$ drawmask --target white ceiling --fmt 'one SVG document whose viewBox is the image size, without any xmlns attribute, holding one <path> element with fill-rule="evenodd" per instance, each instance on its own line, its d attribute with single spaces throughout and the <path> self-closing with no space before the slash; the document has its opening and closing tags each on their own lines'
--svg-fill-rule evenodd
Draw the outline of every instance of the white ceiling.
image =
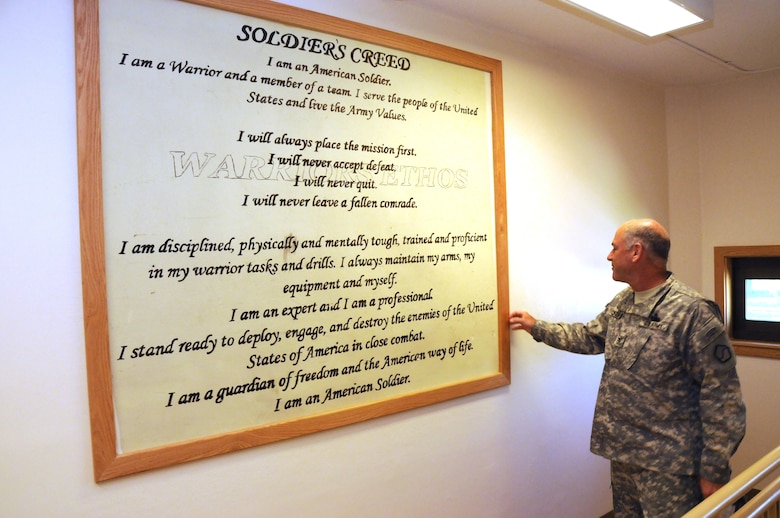
<svg viewBox="0 0 780 518">
<path fill-rule="evenodd" d="M 647 81 L 667 86 L 705 84 L 773 70 L 780 70 L 780 0 L 714 0 L 714 20 L 670 35 L 648 38 L 608 23 L 557 0 L 409 0 L 453 16 L 512 33 L 523 39 L 532 41 Z"/>
</svg>

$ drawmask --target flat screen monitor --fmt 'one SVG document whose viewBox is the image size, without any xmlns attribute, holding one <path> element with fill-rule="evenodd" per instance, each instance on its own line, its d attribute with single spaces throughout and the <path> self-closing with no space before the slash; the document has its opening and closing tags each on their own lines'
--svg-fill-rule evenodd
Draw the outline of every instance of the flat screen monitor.
<svg viewBox="0 0 780 518">
<path fill-rule="evenodd" d="M 753 257 L 749 258 L 732 258 L 732 282 L 731 286 L 732 302 L 732 334 L 735 339 L 775 342 L 780 342 L 780 257 Z"/>
</svg>

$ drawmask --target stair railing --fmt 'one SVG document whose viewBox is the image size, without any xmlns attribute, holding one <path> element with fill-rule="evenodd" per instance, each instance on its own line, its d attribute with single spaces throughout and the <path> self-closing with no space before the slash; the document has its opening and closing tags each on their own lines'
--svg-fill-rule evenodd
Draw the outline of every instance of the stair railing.
<svg viewBox="0 0 780 518">
<path fill-rule="evenodd" d="M 778 518 L 778 509 L 780 505 L 780 471 L 774 473 L 780 466 L 780 445 L 769 453 L 760 459 L 686 514 L 681 518 L 719 518 L 729 516 L 733 518 Z M 757 483 L 771 476 L 775 477 L 759 492 L 732 514 L 729 514 L 735 502 L 747 493 L 755 488 Z"/>
</svg>

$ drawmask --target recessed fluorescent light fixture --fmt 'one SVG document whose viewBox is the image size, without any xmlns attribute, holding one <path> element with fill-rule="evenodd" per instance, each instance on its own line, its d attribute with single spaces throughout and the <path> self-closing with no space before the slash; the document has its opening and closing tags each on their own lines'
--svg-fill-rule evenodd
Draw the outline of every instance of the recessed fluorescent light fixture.
<svg viewBox="0 0 780 518">
<path fill-rule="evenodd" d="M 605 18 L 650 37 L 671 32 L 675 30 L 697 24 L 712 18 L 713 12 L 712 0 L 687 0 L 683 1 L 669 0 L 564 0 L 565 2 L 584 9 L 600 17 Z"/>
</svg>

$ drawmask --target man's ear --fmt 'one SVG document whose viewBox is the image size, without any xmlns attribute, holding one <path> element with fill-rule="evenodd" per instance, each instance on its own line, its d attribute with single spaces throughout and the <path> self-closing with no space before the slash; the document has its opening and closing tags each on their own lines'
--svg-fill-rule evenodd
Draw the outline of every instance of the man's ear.
<svg viewBox="0 0 780 518">
<path fill-rule="evenodd" d="M 643 247 L 641 243 L 637 242 L 632 245 L 631 249 L 632 259 L 633 262 L 637 262 L 641 257 L 643 253 Z"/>
</svg>

